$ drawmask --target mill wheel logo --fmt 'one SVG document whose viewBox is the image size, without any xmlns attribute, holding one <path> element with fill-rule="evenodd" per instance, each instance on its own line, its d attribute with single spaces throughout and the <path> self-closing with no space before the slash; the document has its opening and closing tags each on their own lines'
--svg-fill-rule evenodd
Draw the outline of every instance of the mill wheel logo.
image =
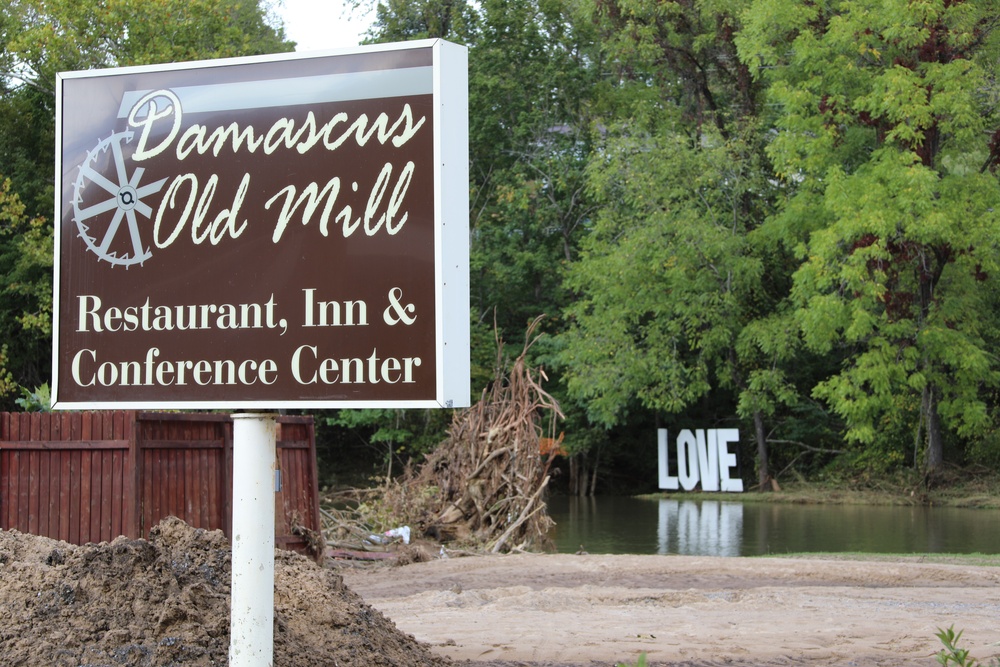
<svg viewBox="0 0 1000 667">
<path fill-rule="evenodd" d="M 73 218 L 80 236 L 89 250 L 95 253 L 99 260 L 127 267 L 137 264 L 142 265 L 152 254 L 148 245 L 144 244 L 139 215 L 149 219 L 153 210 L 143 199 L 160 191 L 167 179 L 162 179 L 142 186 L 141 182 L 145 167 L 134 167 L 129 174 L 126 146 L 134 139 L 134 132 L 122 131 L 102 140 L 87 154 L 73 188 Z"/>
</svg>

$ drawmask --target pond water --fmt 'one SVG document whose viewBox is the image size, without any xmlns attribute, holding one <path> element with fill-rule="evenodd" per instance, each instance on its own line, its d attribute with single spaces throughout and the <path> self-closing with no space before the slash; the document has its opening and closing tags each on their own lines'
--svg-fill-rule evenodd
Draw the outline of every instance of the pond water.
<svg viewBox="0 0 1000 667">
<path fill-rule="evenodd" d="M 803 505 L 741 502 L 729 500 L 642 499 L 626 497 L 573 498 L 557 497 L 549 498 L 549 513 L 557 524 L 551 535 L 559 552 L 572 553 L 582 548 L 590 553 L 667 554 L 726 556 L 749 556 L 798 552 L 938 553 L 1000 554 L 1000 510 L 988 510 L 932 507 L 837 505 Z"/>
</svg>

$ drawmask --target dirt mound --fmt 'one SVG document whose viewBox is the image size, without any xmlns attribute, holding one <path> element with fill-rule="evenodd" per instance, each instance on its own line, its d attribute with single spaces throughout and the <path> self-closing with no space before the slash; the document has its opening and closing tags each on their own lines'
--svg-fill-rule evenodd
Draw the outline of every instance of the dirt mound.
<svg viewBox="0 0 1000 667">
<path fill-rule="evenodd" d="M 193 528 L 171 517 L 152 530 L 148 541 L 120 538 L 106 544 L 78 546 L 13 531 L 0 531 L 0 663 L 27 666 L 127 665 L 131 666 L 226 665 L 229 645 L 230 547 L 223 533 Z M 307 665 L 397 665 L 403 667 L 436 667 L 446 664 L 347 589 L 338 575 L 295 553 L 278 551 L 275 564 L 275 667 Z"/>
</svg>

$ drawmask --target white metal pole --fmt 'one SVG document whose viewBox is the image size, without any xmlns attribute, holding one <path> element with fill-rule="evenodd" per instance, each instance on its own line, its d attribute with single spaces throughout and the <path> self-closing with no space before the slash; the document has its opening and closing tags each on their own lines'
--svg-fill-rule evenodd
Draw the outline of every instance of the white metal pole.
<svg viewBox="0 0 1000 667">
<path fill-rule="evenodd" d="M 276 419 L 273 414 L 237 413 L 233 415 L 233 491 L 232 550 L 230 667 L 273 667 L 275 495 Z"/>
</svg>

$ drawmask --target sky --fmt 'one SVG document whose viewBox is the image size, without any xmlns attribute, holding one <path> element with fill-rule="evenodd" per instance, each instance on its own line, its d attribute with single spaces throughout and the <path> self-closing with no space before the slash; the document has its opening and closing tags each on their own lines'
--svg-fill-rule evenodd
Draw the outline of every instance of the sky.
<svg viewBox="0 0 1000 667">
<path fill-rule="evenodd" d="M 331 49 L 357 46 L 370 23 L 369 18 L 352 16 L 347 7 L 347 3 L 340 0 L 281 0 L 275 8 L 279 16 L 283 19 L 287 38 L 298 43 L 296 51 Z"/>
</svg>

